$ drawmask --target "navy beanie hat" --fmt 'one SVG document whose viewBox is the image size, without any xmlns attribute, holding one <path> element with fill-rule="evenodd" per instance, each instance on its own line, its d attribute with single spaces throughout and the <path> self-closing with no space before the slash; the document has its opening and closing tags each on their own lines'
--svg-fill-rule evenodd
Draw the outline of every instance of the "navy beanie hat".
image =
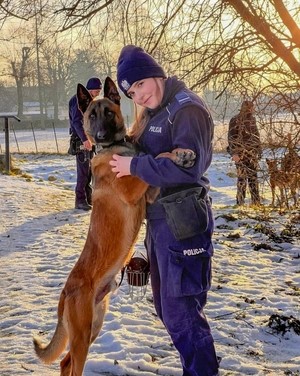
<svg viewBox="0 0 300 376">
<path fill-rule="evenodd" d="M 117 78 L 118 84 L 120 88 L 124 93 L 127 97 L 127 91 L 135 82 L 146 78 L 157 77 L 162 77 L 166 78 L 166 75 L 163 69 L 152 56 L 145 52 L 142 48 L 132 45 L 128 45 L 122 48 L 118 61 L 117 66 Z"/>
<path fill-rule="evenodd" d="M 102 89 L 102 85 L 101 80 L 97 77 L 93 77 L 91 78 L 87 81 L 86 88 L 89 90 L 97 90 Z"/>
</svg>

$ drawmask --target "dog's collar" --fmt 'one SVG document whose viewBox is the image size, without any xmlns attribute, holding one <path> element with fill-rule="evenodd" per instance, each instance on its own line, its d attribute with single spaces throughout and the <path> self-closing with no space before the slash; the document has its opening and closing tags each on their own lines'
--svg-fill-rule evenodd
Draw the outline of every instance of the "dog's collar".
<svg viewBox="0 0 300 376">
<path fill-rule="evenodd" d="M 96 143 L 95 146 L 95 154 L 99 154 L 103 149 L 106 149 L 116 145 L 124 145 L 126 144 L 126 140 L 124 137 L 124 139 L 117 141 L 112 142 L 112 143 L 107 145 L 103 145 L 100 143 Z"/>
</svg>

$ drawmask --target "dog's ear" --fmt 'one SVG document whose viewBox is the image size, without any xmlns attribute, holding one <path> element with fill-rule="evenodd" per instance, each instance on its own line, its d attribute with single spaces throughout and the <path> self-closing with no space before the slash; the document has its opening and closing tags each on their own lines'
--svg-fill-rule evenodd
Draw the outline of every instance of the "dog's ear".
<svg viewBox="0 0 300 376">
<path fill-rule="evenodd" d="M 116 104 L 120 106 L 120 102 L 121 98 L 119 93 L 117 87 L 113 81 L 110 77 L 106 77 L 104 85 L 104 97 L 109 99 Z"/>
<path fill-rule="evenodd" d="M 81 111 L 83 114 L 86 111 L 89 105 L 92 100 L 92 97 L 89 92 L 83 85 L 79 83 L 77 86 L 77 99 L 78 107 Z"/>
</svg>

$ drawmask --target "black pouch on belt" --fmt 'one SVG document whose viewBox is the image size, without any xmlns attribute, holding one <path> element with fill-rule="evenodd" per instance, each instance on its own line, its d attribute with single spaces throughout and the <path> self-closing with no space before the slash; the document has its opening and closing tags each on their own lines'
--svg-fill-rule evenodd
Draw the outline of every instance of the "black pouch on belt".
<svg viewBox="0 0 300 376">
<path fill-rule="evenodd" d="M 73 134 L 72 134 L 70 138 L 69 148 L 68 150 L 68 154 L 73 155 L 75 155 L 81 151 L 80 147 L 82 144 L 82 143 L 79 137 Z"/>
<path fill-rule="evenodd" d="M 181 240 L 192 237 L 201 233 L 207 229 L 209 220 L 208 211 L 208 197 L 205 188 L 201 187 L 195 187 L 189 189 L 174 193 L 158 200 L 164 207 L 166 214 L 166 219 L 171 231 L 177 240 Z"/>
</svg>

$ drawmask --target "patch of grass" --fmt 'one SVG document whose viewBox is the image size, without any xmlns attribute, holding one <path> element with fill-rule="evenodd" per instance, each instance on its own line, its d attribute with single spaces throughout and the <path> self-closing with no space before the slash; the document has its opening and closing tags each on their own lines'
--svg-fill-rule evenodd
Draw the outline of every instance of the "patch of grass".
<svg viewBox="0 0 300 376">
<path fill-rule="evenodd" d="M 48 181 L 56 181 L 57 179 L 55 176 L 51 175 L 48 176 Z"/>
<path fill-rule="evenodd" d="M 11 171 L 7 172 L 5 166 L 4 156 L 0 156 L 0 173 L 2 173 L 4 175 L 15 176 L 19 176 L 26 179 L 27 181 L 31 181 L 32 180 L 32 176 L 27 173 L 25 173 L 19 168 L 15 167 L 13 163 L 14 161 L 13 157 L 10 158 L 10 170 Z"/>
<path fill-rule="evenodd" d="M 230 178 L 237 178 L 237 176 L 236 172 L 235 172 L 230 171 L 225 174 Z"/>
</svg>

